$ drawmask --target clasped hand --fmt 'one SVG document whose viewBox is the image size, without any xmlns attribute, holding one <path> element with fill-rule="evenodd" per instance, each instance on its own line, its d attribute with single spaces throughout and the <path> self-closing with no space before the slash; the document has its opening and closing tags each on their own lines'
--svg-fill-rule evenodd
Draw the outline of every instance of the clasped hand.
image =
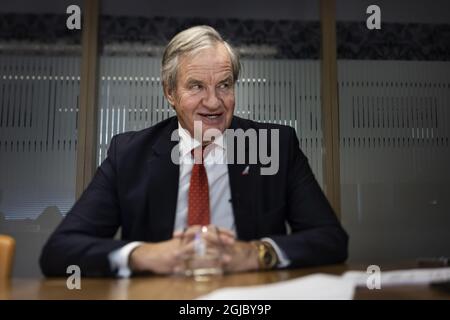
<svg viewBox="0 0 450 320">
<path fill-rule="evenodd" d="M 176 231 L 173 235 L 172 239 L 166 241 L 155 243 L 145 243 L 139 246 L 130 254 L 129 261 L 129 265 L 132 271 L 137 272 L 151 272 L 159 274 L 170 274 L 179 272 L 183 265 L 183 260 L 195 251 L 195 236 L 200 230 L 202 226 L 192 226 L 183 231 Z M 209 233 L 203 238 L 207 242 L 208 250 L 216 250 L 221 252 L 220 256 L 221 258 L 223 267 L 226 272 L 236 272 L 254 270 L 258 268 L 258 257 L 256 247 L 249 242 L 237 240 L 233 232 L 229 230 L 221 228 L 217 228 L 216 233 Z M 216 228 L 213 225 L 209 227 Z"/>
</svg>

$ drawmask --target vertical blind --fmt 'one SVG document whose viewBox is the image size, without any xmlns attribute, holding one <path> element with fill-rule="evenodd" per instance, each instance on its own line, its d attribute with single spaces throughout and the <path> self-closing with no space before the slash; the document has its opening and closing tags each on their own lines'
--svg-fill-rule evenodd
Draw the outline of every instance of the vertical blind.
<svg viewBox="0 0 450 320">
<path fill-rule="evenodd" d="M 340 139 L 342 202 L 342 220 L 350 235 L 350 255 L 354 260 L 379 259 L 408 259 L 420 256 L 445 255 L 450 251 L 450 213 L 450 145 L 450 62 L 394 61 L 360 61 L 340 60 L 338 66 L 340 121 Z"/>
<path fill-rule="evenodd" d="M 449 152 L 450 124 L 450 63 L 442 62 L 371 61 L 339 61 L 339 81 L 341 154 L 343 158 L 342 177 L 343 183 L 352 183 L 356 181 L 409 181 L 419 178 L 435 180 L 450 177 L 447 160 Z"/>
<path fill-rule="evenodd" d="M 47 206 L 57 206 L 63 214 L 72 206 L 75 196 L 75 162 L 77 117 L 79 93 L 79 83 L 80 57 L 8 55 L 0 55 L 0 211 L 9 219 L 35 218 L 42 213 Z"/>
</svg>

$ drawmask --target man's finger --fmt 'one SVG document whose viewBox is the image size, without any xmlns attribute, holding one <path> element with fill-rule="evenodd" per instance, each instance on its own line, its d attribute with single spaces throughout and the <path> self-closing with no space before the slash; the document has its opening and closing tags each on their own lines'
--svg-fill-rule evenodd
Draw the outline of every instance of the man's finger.
<svg viewBox="0 0 450 320">
<path fill-rule="evenodd" d="M 234 238 L 236 238 L 236 237 L 235 233 L 228 229 L 224 228 L 217 227 L 218 230 L 220 234 L 224 234 Z"/>
<path fill-rule="evenodd" d="M 183 230 L 176 230 L 173 234 L 173 238 L 181 238 L 183 234 Z"/>
<path fill-rule="evenodd" d="M 230 236 L 227 234 L 220 234 L 220 239 L 223 244 L 229 246 L 229 245 L 233 245 L 235 242 L 235 238 Z"/>
</svg>

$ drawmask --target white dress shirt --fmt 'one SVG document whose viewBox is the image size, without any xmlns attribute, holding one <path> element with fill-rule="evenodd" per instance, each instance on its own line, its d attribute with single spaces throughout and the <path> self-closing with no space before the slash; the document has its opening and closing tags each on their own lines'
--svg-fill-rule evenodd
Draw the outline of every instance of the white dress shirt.
<svg viewBox="0 0 450 320">
<path fill-rule="evenodd" d="M 226 160 L 226 145 L 224 141 L 224 137 L 220 136 L 210 145 L 205 149 L 204 164 L 208 179 L 210 206 L 210 218 L 211 224 L 236 232 L 235 224 L 231 200 L 231 195 L 228 171 L 228 166 Z M 192 138 L 188 131 L 187 131 L 178 124 L 180 161 L 179 185 L 174 228 L 175 231 L 182 230 L 187 226 L 188 204 L 189 189 L 191 174 L 194 162 L 191 152 L 194 148 L 200 146 L 200 142 Z M 132 242 L 112 252 L 109 255 L 110 264 L 113 270 L 118 270 L 118 277 L 129 277 L 131 274 L 128 264 L 129 256 L 133 249 L 143 243 L 141 242 Z M 269 238 L 263 238 L 262 240 L 268 241 L 274 248 L 280 260 L 279 267 L 286 267 L 290 262 L 286 256 L 273 240 Z"/>
</svg>

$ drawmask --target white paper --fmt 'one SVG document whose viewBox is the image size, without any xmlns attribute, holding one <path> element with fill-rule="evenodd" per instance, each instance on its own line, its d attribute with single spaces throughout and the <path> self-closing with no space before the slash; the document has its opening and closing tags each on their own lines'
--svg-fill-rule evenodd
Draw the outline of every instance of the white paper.
<svg viewBox="0 0 450 320">
<path fill-rule="evenodd" d="M 254 286 L 240 287 L 232 287 L 220 289 L 198 299 L 219 300 L 320 300 L 347 300 L 352 299 L 354 292 L 354 282 L 342 279 L 342 277 L 324 274 L 316 274 L 312 275 L 272 284 Z"/>
<path fill-rule="evenodd" d="M 385 271 L 381 270 L 380 275 L 380 279 L 381 289 L 383 286 L 406 285 L 426 285 L 436 281 L 446 281 L 450 280 L 450 268 L 431 268 L 429 269 L 413 269 L 407 270 Z M 370 276 L 374 274 L 358 271 L 348 271 L 341 277 L 345 280 L 352 281 L 355 285 L 362 286 L 366 286 Z"/>
</svg>

